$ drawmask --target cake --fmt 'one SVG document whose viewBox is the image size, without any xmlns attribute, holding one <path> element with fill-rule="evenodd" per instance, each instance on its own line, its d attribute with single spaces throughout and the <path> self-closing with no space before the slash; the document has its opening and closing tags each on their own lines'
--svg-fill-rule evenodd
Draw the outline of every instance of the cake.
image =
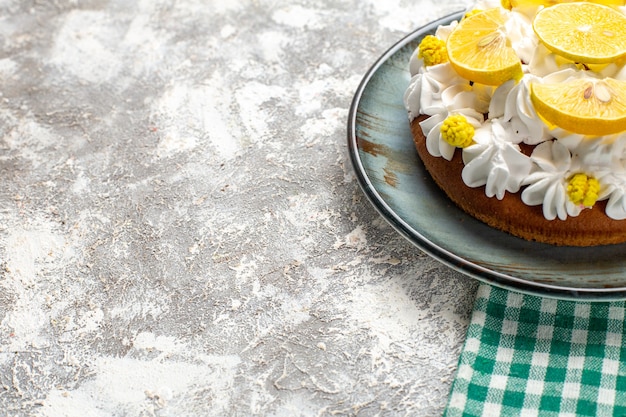
<svg viewBox="0 0 626 417">
<path fill-rule="evenodd" d="M 438 27 L 435 33 L 422 39 L 409 64 L 411 79 L 403 97 L 417 153 L 433 180 L 458 207 L 489 226 L 527 240 L 562 246 L 595 246 L 626 242 L 626 8 L 615 5 L 606 6 L 589 2 L 567 2 L 532 0 L 482 0 L 470 7 L 462 19 Z M 489 55 L 473 54 L 472 49 L 493 50 Z M 567 22 L 578 25 L 568 29 Z M 560 33 L 550 33 L 557 27 Z"/>
</svg>

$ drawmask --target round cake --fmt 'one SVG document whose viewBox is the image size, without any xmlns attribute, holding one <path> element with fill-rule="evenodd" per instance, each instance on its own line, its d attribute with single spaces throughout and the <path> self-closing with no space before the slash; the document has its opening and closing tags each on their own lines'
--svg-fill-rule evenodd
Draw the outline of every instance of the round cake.
<svg viewBox="0 0 626 417">
<path fill-rule="evenodd" d="M 439 27 L 435 33 L 422 39 L 410 62 L 411 80 L 404 97 L 416 149 L 425 167 L 435 182 L 455 204 L 467 213 L 493 227 L 524 239 L 556 245 L 593 246 L 626 242 L 626 8 L 614 4 L 615 0 L 590 2 L 567 2 L 532 0 L 479 1 L 458 21 Z"/>
</svg>

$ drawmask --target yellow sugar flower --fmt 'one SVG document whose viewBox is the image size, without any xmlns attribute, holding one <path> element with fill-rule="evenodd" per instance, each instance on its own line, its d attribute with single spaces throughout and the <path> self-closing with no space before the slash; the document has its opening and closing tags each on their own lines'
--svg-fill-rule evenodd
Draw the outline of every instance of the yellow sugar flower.
<svg viewBox="0 0 626 417">
<path fill-rule="evenodd" d="M 440 129 L 443 140 L 455 147 L 464 148 L 472 144 L 475 131 L 474 128 L 462 114 L 455 114 L 447 117 L 444 121 Z"/>
<path fill-rule="evenodd" d="M 429 66 L 436 65 L 448 62 L 448 56 L 446 46 L 446 42 L 432 35 L 428 35 L 420 42 L 418 50 L 418 57 L 423 60 L 425 66 Z"/>
<path fill-rule="evenodd" d="M 574 204 L 586 207 L 592 207 L 596 202 L 598 198 L 600 190 L 600 184 L 598 180 L 583 173 L 579 173 L 574 175 L 568 180 L 567 191 L 569 198 Z"/>
</svg>

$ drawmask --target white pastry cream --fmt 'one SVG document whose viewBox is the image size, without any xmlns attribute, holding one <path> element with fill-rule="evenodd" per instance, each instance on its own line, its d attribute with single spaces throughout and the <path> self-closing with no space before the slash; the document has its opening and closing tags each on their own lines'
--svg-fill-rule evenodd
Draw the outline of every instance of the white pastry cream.
<svg viewBox="0 0 626 417">
<path fill-rule="evenodd" d="M 486 196 L 502 199 L 507 192 L 515 193 L 521 190 L 521 200 L 528 205 L 541 205 L 545 218 L 551 220 L 577 216 L 586 208 L 585 204 L 572 202 L 568 194 L 568 181 L 575 175 L 581 173 L 591 176 L 599 182 L 598 200 L 607 200 L 606 213 L 611 219 L 626 220 L 626 132 L 602 137 L 584 136 L 546 125 L 536 112 L 530 98 L 530 83 L 557 83 L 576 78 L 613 78 L 626 81 L 626 67 L 614 64 L 607 65 L 595 71 L 582 69 L 557 57 L 540 43 L 532 28 L 532 18 L 538 7 L 521 10 L 505 11 L 508 17 L 503 29 L 522 63 L 523 77 L 518 81 L 511 80 L 496 88 L 469 82 L 457 74 L 449 63 L 426 66 L 415 51 L 409 65 L 412 78 L 403 98 L 411 122 L 420 115 L 431 116 L 420 123 L 426 142 L 427 150 L 431 155 L 451 160 L 455 152 L 461 152 L 465 166 L 462 172 L 463 182 L 470 187 L 485 186 Z M 449 115 L 461 114 L 474 129 L 473 144 L 458 150 L 441 136 L 441 126 Z M 435 36 L 445 41 L 458 22 L 437 28 Z M 483 10 L 500 6 L 500 1 L 485 0 L 477 2 L 471 9 Z M 520 145 L 535 145 L 530 156 L 523 154 Z M 626 8 L 619 8 L 624 14 Z"/>
<path fill-rule="evenodd" d="M 519 191 L 522 183 L 531 171 L 532 166 L 531 159 L 522 153 L 518 145 L 510 140 L 515 137 L 510 123 L 504 123 L 499 119 L 488 119 L 476 132 L 474 138 L 474 144 L 464 149 L 463 155 L 464 167 L 462 174 L 463 181 L 470 187 L 486 186 L 485 192 L 488 197 L 496 196 L 499 200 L 503 198 L 506 191 L 514 193 Z"/>
</svg>

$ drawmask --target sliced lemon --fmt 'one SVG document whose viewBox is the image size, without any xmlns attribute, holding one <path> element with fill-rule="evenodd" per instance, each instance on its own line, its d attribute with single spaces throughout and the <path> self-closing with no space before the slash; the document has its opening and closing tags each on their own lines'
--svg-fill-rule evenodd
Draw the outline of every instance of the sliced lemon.
<svg viewBox="0 0 626 417">
<path fill-rule="evenodd" d="M 535 17 L 533 23 L 534 30 L 541 42 L 554 53 L 575 62 L 590 64 L 600 64 L 612 62 L 626 54 L 626 15 L 610 7 L 587 2 L 578 2 L 574 3 L 563 3 L 541 9 Z"/>
<path fill-rule="evenodd" d="M 515 7 L 538 6 L 552 6 L 556 4 L 565 3 L 570 3 L 582 0 L 501 0 L 501 3 L 504 8 L 511 9 Z M 625 0 L 585 0 L 591 3 L 601 4 L 609 6 L 622 6 L 626 4 Z"/>
<path fill-rule="evenodd" d="M 499 8 L 493 8 L 469 16 L 463 19 L 449 35 L 447 41 L 447 47 L 449 60 L 452 66 L 460 76 L 471 81 L 487 85 L 499 85 L 511 79 L 519 79 L 523 76 L 520 60 L 511 46 L 504 31 L 504 25 L 507 19 L 507 12 Z"/>
<path fill-rule="evenodd" d="M 626 82 L 608 78 L 603 79 L 581 78 L 560 83 L 548 84 L 532 83 L 530 94 L 531 100 L 537 113 L 549 124 L 557 126 L 570 132 L 587 135 L 602 136 L 620 132 L 626 130 Z"/>
</svg>

